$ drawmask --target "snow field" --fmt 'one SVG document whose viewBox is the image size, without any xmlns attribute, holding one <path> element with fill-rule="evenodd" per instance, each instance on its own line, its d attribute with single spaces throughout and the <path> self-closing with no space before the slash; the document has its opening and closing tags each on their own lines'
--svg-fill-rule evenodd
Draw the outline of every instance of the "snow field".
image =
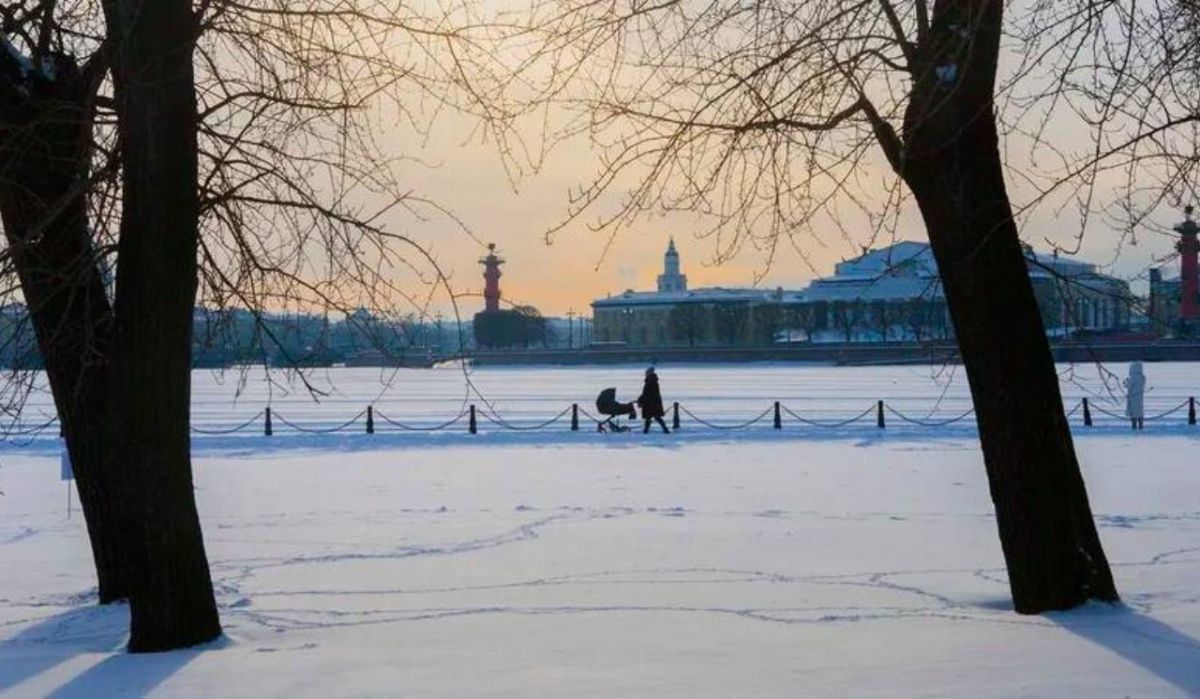
<svg viewBox="0 0 1200 699">
<path fill-rule="evenodd" d="M 1077 439 L 1094 508 L 1126 605 L 1027 618 L 1012 613 L 978 445 L 970 437 L 880 435 L 868 430 L 864 436 L 821 440 L 683 439 L 661 436 L 555 443 L 455 443 L 344 449 L 335 441 L 292 450 L 201 453 L 196 462 L 197 494 L 227 639 L 206 649 L 142 657 L 123 655 L 127 610 L 92 606 L 89 552 L 79 515 L 65 519 L 65 493 L 53 455 L 35 451 L 0 456 L 0 693 L 13 696 L 200 695 L 223 696 L 1200 696 L 1200 483 L 1196 436 L 1097 432 Z"/>
</svg>

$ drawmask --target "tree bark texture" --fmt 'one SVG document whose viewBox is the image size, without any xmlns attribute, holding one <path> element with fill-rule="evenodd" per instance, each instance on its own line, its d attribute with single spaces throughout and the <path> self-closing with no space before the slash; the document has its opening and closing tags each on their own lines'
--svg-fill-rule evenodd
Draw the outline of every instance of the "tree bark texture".
<svg viewBox="0 0 1200 699">
<path fill-rule="evenodd" d="M 108 0 L 104 3 L 110 38 L 114 39 L 112 72 L 123 167 L 123 203 L 115 310 L 112 399 L 120 408 L 108 422 L 112 455 L 121 472 L 122 525 L 131 543 L 131 557 L 138 574 L 132 585 L 130 651 L 157 651 L 192 645 L 213 639 L 221 633 L 194 496 L 190 454 L 190 347 L 197 276 L 198 205 L 197 192 L 197 117 L 192 59 L 197 24 L 188 0 Z"/>
<path fill-rule="evenodd" d="M 100 603 L 108 603 L 128 596 L 128 576 L 116 523 L 111 478 L 104 470 L 102 424 L 107 407 L 107 365 L 112 339 L 111 312 L 91 240 L 84 185 L 89 175 L 92 139 L 93 99 L 98 75 L 80 69 L 72 57 L 55 55 L 54 80 L 24 74 L 6 54 L 0 67 L 0 215 L 52 392 L 73 468 L 96 567 Z"/>
<path fill-rule="evenodd" d="M 1024 614 L 1071 608 L 1092 599 L 1116 602 L 1118 596 L 1095 525 L 1062 402 L 1056 369 L 1012 214 L 998 142 L 993 97 L 1003 8 L 1001 0 L 939 0 L 935 6 L 932 33 L 922 59 L 928 62 L 915 85 L 905 121 L 904 145 L 898 168 L 914 194 L 928 230 L 970 386 L 1015 609 Z"/>
</svg>

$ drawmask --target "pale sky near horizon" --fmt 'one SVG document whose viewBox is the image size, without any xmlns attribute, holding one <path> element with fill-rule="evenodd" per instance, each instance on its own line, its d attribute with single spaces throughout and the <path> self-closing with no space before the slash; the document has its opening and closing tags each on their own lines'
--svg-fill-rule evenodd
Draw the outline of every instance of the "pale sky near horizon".
<svg viewBox="0 0 1200 699">
<path fill-rule="evenodd" d="M 558 233 L 548 245 L 543 234 L 565 215 L 571 191 L 589 183 L 599 164 L 584 141 L 551 152 L 542 171 L 519 182 L 515 191 L 494 145 L 482 142 L 470 123 L 450 114 L 440 114 L 432 131 L 421 139 L 398 131 L 381 139 L 396 154 L 416 157 L 436 167 L 408 163 L 400 174 L 415 192 L 444 206 L 470 228 L 476 239 L 458 230 L 453 222 L 439 217 L 421 221 L 397 213 L 389 222 L 393 227 L 427 243 L 458 293 L 479 293 L 483 284 L 479 259 L 487 253 L 483 243 L 494 242 L 506 260 L 500 285 L 506 300 L 536 306 L 546 315 L 588 312 L 590 301 L 628 289 L 653 290 L 668 239 L 674 236 L 690 286 L 753 286 L 766 267 L 762 253 L 749 249 L 721 265 L 711 264 L 718 247 L 711 239 L 697 239 L 697 223 L 684 216 L 644 217 L 627 229 L 620 230 L 606 255 L 609 232 L 591 232 L 583 220 Z M 1146 269 L 1172 254 L 1174 239 L 1148 230 L 1137 232 L 1137 247 L 1118 246 L 1121 235 L 1102 216 L 1094 216 L 1079 246 L 1079 258 L 1100 265 L 1101 270 L 1129 280 L 1136 293 L 1146 293 Z M 757 286 L 801 288 L 814 278 L 832 273 L 835 262 L 855 257 L 876 236 L 849 225 L 854 232 L 845 237 L 834 231 L 804 245 L 808 263 L 795 251 L 783 246 Z M 1047 206 L 1034 212 L 1024 223 L 1022 238 L 1040 251 L 1049 251 L 1052 242 L 1069 251 L 1077 246 L 1079 219 L 1069 208 L 1059 211 Z M 1091 145 L 1066 123 L 1058 125 L 1055 148 L 1087 153 Z M 910 212 L 900 223 L 896 240 L 927 240 L 919 217 Z M 1159 210 L 1153 223 L 1164 228 L 1182 220 L 1182 212 Z M 467 318 L 482 307 L 482 298 L 462 298 L 460 312 Z M 1020 201 L 1021 184 L 1008 179 L 1014 201 Z M 1027 153 L 1009 154 L 1010 164 L 1034 158 Z M 892 242 L 891 236 L 879 236 L 875 247 Z M 1177 273 L 1174 262 L 1166 264 L 1168 276 Z M 449 311 L 442 298 L 435 303 L 438 310 Z M 882 182 L 886 172 L 866 174 Z"/>
<path fill-rule="evenodd" d="M 413 188 L 448 208 L 470 228 L 478 243 L 445 218 L 417 221 L 400 216 L 392 223 L 428 242 L 457 292 L 480 292 L 483 284 L 479 259 L 487 253 L 481 243 L 494 242 L 505 261 L 500 287 L 507 301 L 537 306 L 545 315 L 588 312 L 590 301 L 628 289 L 652 290 L 662 265 L 662 255 L 671 236 L 675 239 L 690 286 L 752 286 L 765 267 L 762 254 L 750 249 L 719 265 L 711 264 L 716 250 L 713 240 L 696 238 L 696 223 L 683 216 L 645 217 L 630 228 L 619 231 L 606 255 L 607 232 L 591 232 L 582 221 L 556 234 L 548 245 L 543 235 L 566 211 L 569 189 L 586 183 L 595 170 L 585 151 L 552 153 L 546 170 L 513 188 L 493 146 L 463 139 L 467 131 L 454 135 L 444 128 L 417 154 L 437 167 L 412 166 Z M 1174 240 L 1148 231 L 1138 235 L 1138 246 L 1117 250 L 1119 235 L 1097 216 L 1081 243 L 1080 257 L 1132 282 L 1135 292 L 1145 293 L 1144 276 L 1153 259 L 1170 255 Z M 854 257 L 871 239 L 871 231 L 864 230 L 848 240 L 834 233 L 804 248 L 815 271 L 793 250 L 783 248 L 757 286 L 801 288 L 814 278 L 831 274 L 836 262 Z M 1077 235 L 1076 219 L 1044 210 L 1029 219 L 1022 237 L 1040 250 L 1049 250 L 1046 238 L 1071 249 Z M 908 215 L 895 239 L 927 240 L 920 218 Z M 483 306 L 480 298 L 464 298 L 460 310 L 466 318 Z M 1173 223 L 1183 215 L 1165 211 L 1161 224 Z M 889 237 L 877 240 L 877 246 L 891 242 Z M 439 300 L 438 309 L 449 311 Z"/>
</svg>

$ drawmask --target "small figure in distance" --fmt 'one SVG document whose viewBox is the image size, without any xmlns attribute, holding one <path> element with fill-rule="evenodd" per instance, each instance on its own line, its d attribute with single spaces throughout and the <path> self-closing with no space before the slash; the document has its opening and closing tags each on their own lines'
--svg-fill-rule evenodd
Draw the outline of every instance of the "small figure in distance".
<svg viewBox="0 0 1200 699">
<path fill-rule="evenodd" d="M 669 434 L 669 430 L 663 419 L 665 413 L 658 378 L 652 366 L 645 371 L 645 379 L 642 392 L 637 401 L 638 406 L 642 412 L 644 423 L 643 433 L 648 433 L 651 425 L 651 420 L 655 420 L 661 427 L 664 433 Z"/>
<path fill-rule="evenodd" d="M 1144 396 L 1146 385 L 1146 380 L 1143 370 L 1143 365 L 1139 360 L 1130 364 L 1128 379 L 1123 380 L 1127 395 L 1126 397 L 1127 403 L 1126 410 L 1133 429 L 1138 430 L 1144 429 Z"/>
</svg>

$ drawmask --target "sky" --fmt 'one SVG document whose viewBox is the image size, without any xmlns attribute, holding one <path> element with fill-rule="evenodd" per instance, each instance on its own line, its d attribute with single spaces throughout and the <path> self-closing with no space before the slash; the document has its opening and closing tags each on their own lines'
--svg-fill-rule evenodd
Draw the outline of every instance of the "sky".
<svg viewBox="0 0 1200 699">
<path fill-rule="evenodd" d="M 862 246 L 873 241 L 877 246 L 891 242 L 891 235 L 878 236 L 864 224 L 847 223 L 848 235 L 833 231 L 804 243 L 804 255 L 783 247 L 768 267 L 761 252 L 747 248 L 732 259 L 714 265 L 718 245 L 711 239 L 700 238 L 698 221 L 685 216 L 646 216 L 616 233 L 590 231 L 585 220 L 570 225 L 548 240 L 544 234 L 565 216 L 572 191 L 589 182 L 599 169 L 599 159 L 586 142 L 576 139 L 551 152 L 540 172 L 514 183 L 507 174 L 497 147 L 481 137 L 473 122 L 442 112 L 428 134 L 414 135 L 398 129 L 380 140 L 385 146 L 424 162 L 405 161 L 402 177 L 418 193 L 449 209 L 471 232 L 466 234 L 453 222 L 440 217 L 417 221 L 398 213 L 390 225 L 427 243 L 458 293 L 466 293 L 459 310 L 466 317 L 482 307 L 482 299 L 468 295 L 480 293 L 483 283 L 479 259 L 486 254 L 486 243 L 495 243 L 505 261 L 501 286 L 504 298 L 512 303 L 537 306 L 546 316 L 586 312 L 592 300 L 629 289 L 653 290 L 668 240 L 674 238 L 690 286 L 747 286 L 801 288 L 815 277 L 831 274 L 835 263 L 858 256 Z M 1092 217 L 1080 239 L 1080 222 L 1072 206 L 1038 208 L 1022 222 L 1022 239 L 1044 252 L 1054 245 L 1079 252 L 1078 257 L 1130 282 L 1135 293 L 1145 293 L 1147 270 L 1172 254 L 1174 239 L 1148 230 L 1136 232 L 1137 246 L 1120 245 L 1123 234 L 1102 217 Z M 1055 147 L 1065 153 L 1088 154 L 1090 146 L 1084 134 L 1066 122 L 1050 125 Z M 901 220 L 894 239 L 926 241 L 924 228 L 918 216 L 910 211 Z M 1006 157 L 1015 172 L 1039 156 L 1005 140 Z M 1163 230 L 1183 219 L 1181 212 L 1162 210 L 1153 223 Z M 889 173 L 868 171 L 881 163 L 866 163 L 862 179 L 883 181 Z M 1012 176 L 1008 183 L 1014 203 L 1027 194 Z M 1101 201 L 1113 192 L 1102 187 L 1097 192 Z M 438 310 L 449 311 L 448 303 L 439 300 Z M 1173 261 L 1166 264 L 1168 276 L 1174 273 Z"/>
<path fill-rule="evenodd" d="M 506 301 L 537 306 L 545 315 L 588 312 L 590 301 L 628 289 L 651 290 L 662 267 L 662 256 L 669 238 L 674 238 L 690 286 L 753 286 L 768 287 L 801 288 L 814 278 L 831 274 L 835 263 L 856 257 L 872 237 L 870 230 L 852 231 L 848 240 L 834 233 L 804 246 L 808 262 L 795 251 L 784 248 L 768 267 L 762 254 L 749 248 L 730 261 L 714 264 L 715 242 L 698 237 L 697 222 L 683 216 L 647 216 L 617 233 L 608 247 L 610 233 L 590 231 L 584 222 L 570 226 L 547 240 L 545 234 L 566 212 L 570 190 L 584 184 L 595 171 L 595 158 L 582 143 L 551 155 L 543 172 L 515 184 L 508 178 L 495 147 L 471 138 L 464 123 L 454 128 L 441 128 L 422 145 L 419 154 L 431 166 L 409 164 L 415 189 L 451 210 L 471 230 L 469 235 L 449 220 L 436 218 L 420 222 L 399 215 L 392 223 L 426 241 L 458 292 L 479 293 L 483 284 L 480 258 L 486 255 L 485 243 L 495 243 L 505 262 L 500 286 Z M 1135 246 L 1118 248 L 1119 233 L 1097 217 L 1089 226 L 1081 242 L 1079 257 L 1132 282 L 1135 292 L 1145 293 L 1145 269 L 1172 252 L 1173 239 L 1146 231 Z M 1078 220 L 1069 212 L 1047 210 L 1038 212 L 1026 222 L 1021 236 L 1039 250 L 1050 250 L 1050 240 L 1071 250 L 1079 233 Z M 920 218 L 909 214 L 900 225 L 895 239 L 926 241 Z M 460 312 L 469 317 L 482 306 L 482 298 L 463 297 Z M 1183 216 L 1167 211 L 1161 224 Z M 876 241 L 877 246 L 891 242 L 887 236 Z M 412 148 L 397 141 L 396 148 Z M 439 310 L 450 311 L 439 302 Z"/>
</svg>

